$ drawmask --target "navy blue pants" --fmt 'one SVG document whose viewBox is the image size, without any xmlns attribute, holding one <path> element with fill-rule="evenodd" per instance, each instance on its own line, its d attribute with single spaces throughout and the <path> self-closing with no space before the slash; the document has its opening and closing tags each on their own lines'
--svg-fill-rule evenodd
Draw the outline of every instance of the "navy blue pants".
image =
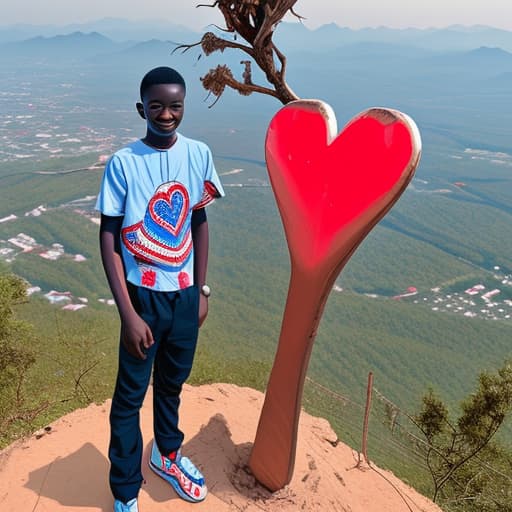
<svg viewBox="0 0 512 512">
<path fill-rule="evenodd" d="M 199 295 L 198 288 L 194 286 L 175 292 L 161 292 L 129 285 L 129 293 L 135 309 L 151 329 L 155 343 L 146 352 L 147 358 L 143 361 L 128 354 L 121 341 L 120 345 L 118 374 L 110 412 L 111 437 L 109 446 L 110 472 L 110 487 L 115 498 L 126 502 L 137 496 L 143 480 L 141 469 L 143 442 L 139 421 L 139 412 L 145 396 L 153 368 L 153 391 L 154 437 L 161 454 L 169 454 L 181 446 L 184 436 L 178 427 L 178 411 L 182 386 L 190 374 L 197 342 Z"/>
</svg>

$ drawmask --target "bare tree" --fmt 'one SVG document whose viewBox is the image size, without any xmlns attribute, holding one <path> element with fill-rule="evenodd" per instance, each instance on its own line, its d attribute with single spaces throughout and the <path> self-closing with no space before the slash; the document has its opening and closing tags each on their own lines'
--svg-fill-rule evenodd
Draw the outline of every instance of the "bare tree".
<svg viewBox="0 0 512 512">
<path fill-rule="evenodd" d="M 226 27 L 219 29 L 228 34 L 233 34 L 231 39 L 220 37 L 212 32 L 205 33 L 200 42 L 188 45 L 184 44 L 178 46 L 175 50 L 187 51 L 199 45 L 206 56 L 218 51 L 222 52 L 227 48 L 240 50 L 250 57 L 264 73 L 271 87 L 264 86 L 253 83 L 252 76 L 251 60 L 240 61 L 244 66 L 242 80 L 238 80 L 228 66 L 220 65 L 210 70 L 201 80 L 204 88 L 217 97 L 214 103 L 219 99 L 227 86 L 245 95 L 257 92 L 275 97 L 284 104 L 298 98 L 286 82 L 286 57 L 277 47 L 272 39 L 275 29 L 288 12 L 300 19 L 304 19 L 294 11 L 293 7 L 297 0 L 216 0 L 212 5 L 201 4 L 196 7 L 218 8 L 224 17 Z M 246 43 L 237 41 L 241 37 Z"/>
</svg>

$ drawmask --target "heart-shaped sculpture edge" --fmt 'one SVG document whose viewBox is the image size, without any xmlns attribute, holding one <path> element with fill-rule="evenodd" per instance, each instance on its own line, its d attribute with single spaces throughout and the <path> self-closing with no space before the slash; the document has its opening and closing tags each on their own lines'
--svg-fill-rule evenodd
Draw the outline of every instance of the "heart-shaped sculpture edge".
<svg viewBox="0 0 512 512">
<path fill-rule="evenodd" d="M 257 480 L 271 491 L 277 491 L 289 483 L 292 477 L 294 468 L 298 426 L 304 382 L 317 329 L 328 296 L 335 280 L 350 257 L 367 234 L 395 203 L 410 181 L 419 162 L 421 151 L 421 140 L 418 128 L 410 117 L 396 110 L 381 108 L 371 108 L 357 115 L 347 125 L 364 116 L 371 116 L 388 123 L 401 122 L 406 126 L 411 138 L 411 155 L 398 180 L 358 221 L 346 235 L 343 245 L 330 253 L 318 268 L 306 268 L 294 253 L 295 246 L 289 242 L 296 232 L 289 230 L 296 219 L 289 220 L 293 212 L 287 212 L 278 191 L 281 184 L 278 167 L 271 170 L 272 164 L 267 158 L 267 166 L 287 237 L 292 266 L 291 278 L 278 347 L 269 381 L 250 459 L 249 466 Z M 327 125 L 329 142 L 336 136 L 336 119 L 330 106 L 319 100 L 299 100 L 288 105 L 299 105 L 321 113 Z M 291 242 L 300 241 L 299 237 Z"/>
</svg>

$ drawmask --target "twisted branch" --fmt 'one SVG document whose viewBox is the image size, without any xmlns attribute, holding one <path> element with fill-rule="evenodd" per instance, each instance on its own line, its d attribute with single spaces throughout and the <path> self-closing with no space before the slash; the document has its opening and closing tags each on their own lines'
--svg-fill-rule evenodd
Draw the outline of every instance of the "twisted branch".
<svg viewBox="0 0 512 512">
<path fill-rule="evenodd" d="M 224 92 L 226 86 L 236 90 L 241 94 L 246 95 L 256 92 L 273 96 L 285 104 L 298 98 L 285 81 L 286 57 L 275 45 L 272 38 L 275 29 L 285 15 L 289 12 L 300 20 L 304 19 L 294 11 L 293 7 L 297 0 L 217 0 L 212 4 L 201 4 L 196 7 L 218 8 L 224 17 L 226 28 L 221 30 L 232 33 L 236 39 L 239 34 L 248 44 L 243 44 L 219 37 L 211 32 L 204 34 L 200 42 L 188 45 L 183 44 L 176 47 L 174 51 L 180 50 L 184 53 L 192 48 L 200 45 L 205 55 L 209 55 L 216 51 L 223 51 L 228 48 L 241 50 L 254 60 L 265 75 L 272 88 L 260 86 L 253 83 L 251 70 L 250 61 L 240 61 L 244 65 L 243 80 L 237 80 L 227 66 L 218 66 L 207 73 L 201 80 L 206 90 L 218 97 Z M 276 64 L 276 58 L 279 64 L 278 68 Z"/>
</svg>

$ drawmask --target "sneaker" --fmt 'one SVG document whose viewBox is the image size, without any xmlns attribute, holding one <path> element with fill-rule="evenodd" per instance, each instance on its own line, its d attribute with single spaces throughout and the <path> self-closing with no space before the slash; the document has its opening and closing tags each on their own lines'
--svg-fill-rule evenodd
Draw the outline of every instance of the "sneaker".
<svg viewBox="0 0 512 512">
<path fill-rule="evenodd" d="M 175 456 L 171 458 L 166 457 L 160 454 L 155 441 L 153 444 L 149 465 L 151 469 L 169 483 L 170 483 L 178 495 L 183 499 L 190 502 L 199 502 L 204 500 L 207 494 L 207 489 L 203 475 L 200 472 L 188 458 L 181 455 L 181 451 L 174 452 Z"/>
<path fill-rule="evenodd" d="M 137 498 L 135 498 L 126 503 L 126 504 L 121 501 L 116 499 L 114 503 L 114 512 L 138 512 Z"/>
</svg>

